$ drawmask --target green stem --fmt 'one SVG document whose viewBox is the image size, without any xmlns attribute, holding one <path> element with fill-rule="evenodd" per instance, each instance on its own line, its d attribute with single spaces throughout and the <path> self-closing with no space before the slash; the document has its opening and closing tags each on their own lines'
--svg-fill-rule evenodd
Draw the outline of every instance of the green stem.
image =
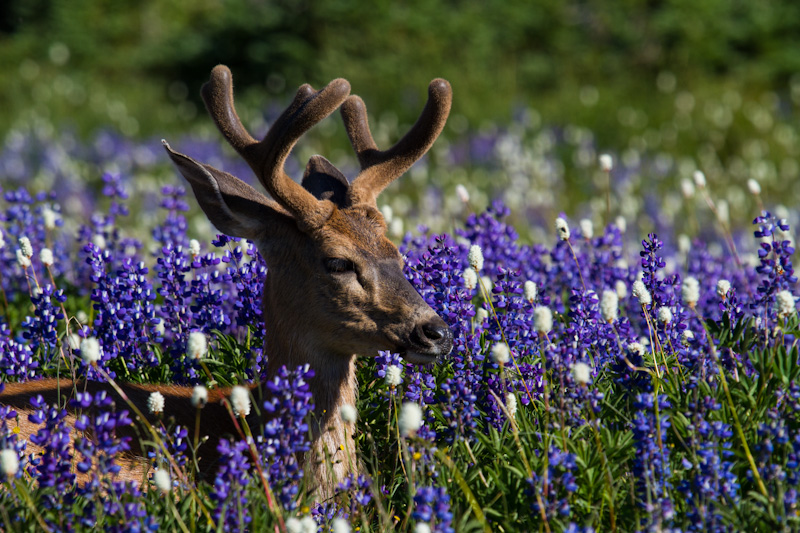
<svg viewBox="0 0 800 533">
<path fill-rule="evenodd" d="M 764 497 L 770 499 L 764 483 L 758 471 L 757 466 L 750 450 L 740 421 L 732 400 L 724 370 L 718 357 L 715 357 L 719 374 L 728 405 L 731 411 L 736 429 L 752 472 L 757 483 L 759 490 Z"/>
<path fill-rule="evenodd" d="M 749 464 L 751 470 L 758 486 L 760 492 L 765 498 L 770 499 L 765 485 L 759 473 L 757 466 L 750 450 L 740 421 L 731 396 L 724 370 L 713 343 L 709 343 L 709 347 L 711 351 L 711 355 L 714 359 L 717 366 L 718 372 L 728 406 L 732 414 L 736 430 Z M 712 338 L 706 322 L 697 314 L 698 320 L 706 331 L 708 338 Z"/>
<path fill-rule="evenodd" d="M 462 474 L 456 467 L 451 458 L 445 454 L 442 450 L 437 449 L 434 453 L 439 460 L 449 468 L 466 498 L 476 518 L 483 528 L 484 532 L 489 533 L 492 531 L 482 510 L 480 505 Z"/>
<path fill-rule="evenodd" d="M 18 483 L 13 477 L 9 480 L 11 486 L 20 494 L 22 495 L 24 501 L 31 511 L 42 530 L 49 533 L 51 530 L 38 511 L 34 502 L 27 490 L 27 488 L 24 483 Z"/>
<path fill-rule="evenodd" d="M 609 499 L 609 516 L 611 524 L 611 531 L 617 531 L 616 519 L 614 503 L 615 495 L 613 484 L 613 477 L 604 448 L 603 448 L 600 434 L 597 428 L 595 428 L 593 424 L 595 420 L 594 414 L 590 406 L 587 410 L 590 421 L 589 425 L 594 435 L 596 444 L 598 448 L 603 465 L 603 468 L 606 474 L 606 481 Z"/>
</svg>

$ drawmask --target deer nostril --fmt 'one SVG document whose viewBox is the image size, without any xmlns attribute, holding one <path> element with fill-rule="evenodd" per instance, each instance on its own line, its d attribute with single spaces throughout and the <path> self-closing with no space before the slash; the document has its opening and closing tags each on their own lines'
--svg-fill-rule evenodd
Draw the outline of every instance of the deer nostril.
<svg viewBox="0 0 800 533">
<path fill-rule="evenodd" d="M 430 322 L 422 325 L 422 329 L 423 337 L 427 338 L 429 341 L 436 342 L 440 341 L 446 337 L 450 331 L 446 324 L 437 322 Z"/>
</svg>

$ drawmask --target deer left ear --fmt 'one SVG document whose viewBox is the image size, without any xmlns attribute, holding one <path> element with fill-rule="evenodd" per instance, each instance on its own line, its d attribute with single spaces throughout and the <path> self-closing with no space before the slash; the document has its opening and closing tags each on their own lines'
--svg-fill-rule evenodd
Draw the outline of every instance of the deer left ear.
<svg viewBox="0 0 800 533">
<path fill-rule="evenodd" d="M 171 159 L 183 176 L 190 184 L 200 206 L 210 221 L 220 232 L 235 237 L 256 240 L 277 218 L 290 220 L 290 216 L 284 212 L 278 205 L 241 180 L 230 174 L 200 163 L 183 154 L 173 151 L 166 141 L 162 142 Z"/>
</svg>

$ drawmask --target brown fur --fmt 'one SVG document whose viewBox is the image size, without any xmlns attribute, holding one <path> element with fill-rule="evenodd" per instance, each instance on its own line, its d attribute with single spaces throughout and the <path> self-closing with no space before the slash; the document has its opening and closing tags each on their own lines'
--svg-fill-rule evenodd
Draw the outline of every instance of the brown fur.
<svg viewBox="0 0 800 533">
<path fill-rule="evenodd" d="M 314 399 L 316 420 L 312 425 L 312 449 L 305 461 L 305 470 L 318 498 L 330 497 L 337 481 L 358 470 L 353 424 L 342 422 L 339 412 L 343 405 L 357 405 L 356 355 L 375 356 L 380 349 L 397 352 L 413 363 L 427 363 L 450 353 L 453 335 L 404 277 L 400 252 L 385 236 L 386 225 L 374 201 L 380 192 L 425 153 L 442 130 L 451 105 L 450 86 L 442 79 L 430 83 L 428 104 L 412 130 L 393 147 L 381 153 L 372 139 L 363 102 L 357 97 L 348 95 L 350 87 L 346 80 L 336 80 L 317 93 L 307 85 L 300 88 L 291 104 L 261 141 L 254 140 L 242 125 L 233 106 L 232 77 L 227 67 L 217 66 L 201 92 L 210 114 L 227 140 L 246 159 L 274 200 L 270 200 L 233 176 L 164 147 L 182 174 L 189 182 L 202 209 L 221 232 L 254 241 L 269 266 L 263 295 L 268 377 L 273 377 L 281 366 L 310 365 L 317 375 L 309 382 Z M 301 135 L 340 106 L 349 137 L 363 169 L 351 185 L 325 158 L 314 156 L 307 168 L 303 187 L 287 176 L 283 169 L 285 159 Z M 214 471 L 216 444 L 221 436 L 235 433 L 232 419 L 219 401 L 230 392 L 221 388 L 212 393 L 202 418 L 202 433 L 211 437 L 201 452 L 203 471 Z M 191 388 L 155 385 L 146 386 L 124 385 L 125 393 L 142 408 L 150 392 L 159 389 L 166 398 L 165 411 L 186 427 L 193 428 L 195 411 L 189 404 Z M 55 400 L 54 380 L 10 385 L 0 402 L 15 405 L 46 389 Z M 141 479 L 142 469 L 131 468 L 125 477 Z M 100 384 L 81 384 L 77 386 L 104 387 Z M 330 264 L 347 265 L 343 270 Z"/>
<path fill-rule="evenodd" d="M 74 397 L 75 392 L 89 392 L 93 394 L 104 390 L 114 399 L 117 410 L 131 410 L 128 401 L 144 414 L 148 415 L 147 401 L 150 394 L 155 391 L 161 392 L 165 399 L 165 415 L 186 428 L 193 434 L 196 418 L 196 410 L 191 404 L 192 388 L 170 385 L 120 383 L 119 385 L 128 400 L 123 400 L 109 383 L 77 381 L 63 379 L 44 379 L 28 382 L 7 384 L 0 400 L 3 404 L 17 407 L 20 433 L 24 436 L 35 434 L 40 426 L 29 421 L 28 416 L 32 411 L 28 402 L 32 396 L 41 395 L 48 405 L 66 405 L 69 399 Z M 219 460 L 217 448 L 220 438 L 237 435 L 234 423 L 221 401 L 230 395 L 230 389 L 218 388 L 209 391 L 208 405 L 201 410 L 201 423 L 202 435 L 208 436 L 208 440 L 198 447 L 199 473 L 201 477 L 212 474 Z M 140 440 L 153 440 L 139 424 L 119 429 L 118 437 L 130 437 L 131 451 L 122 457 L 120 478 L 128 480 L 142 482 L 146 480 L 148 465 L 143 458 L 146 451 L 141 449 Z M 76 416 L 70 412 L 65 421 L 68 427 L 74 427 Z M 28 441 L 28 453 L 41 454 L 41 449 Z M 156 425 L 162 423 L 154 417 L 148 416 L 149 423 Z M 88 481 L 88 476 L 78 475 L 78 483 Z M 131 411 L 131 418 L 136 416 Z"/>
</svg>

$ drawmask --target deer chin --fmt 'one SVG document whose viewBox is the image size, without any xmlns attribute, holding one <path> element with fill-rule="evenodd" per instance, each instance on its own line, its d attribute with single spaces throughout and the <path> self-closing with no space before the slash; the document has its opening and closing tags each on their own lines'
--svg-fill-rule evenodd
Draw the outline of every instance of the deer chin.
<svg viewBox="0 0 800 533">
<path fill-rule="evenodd" d="M 402 351 L 399 355 L 406 361 L 410 363 L 418 365 L 422 365 L 432 363 L 436 361 L 442 356 L 438 353 L 423 353 L 412 351 Z"/>
</svg>

